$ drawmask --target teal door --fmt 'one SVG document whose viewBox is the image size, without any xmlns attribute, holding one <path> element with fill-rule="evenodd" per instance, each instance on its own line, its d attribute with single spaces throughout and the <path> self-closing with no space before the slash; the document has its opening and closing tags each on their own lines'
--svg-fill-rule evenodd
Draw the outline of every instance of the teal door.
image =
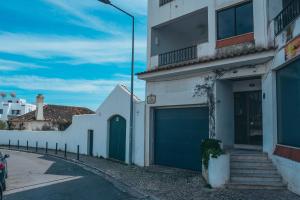
<svg viewBox="0 0 300 200">
<path fill-rule="evenodd" d="M 209 124 L 208 117 L 209 115 L 207 107 L 195 107 L 191 108 L 158 109 L 155 111 L 154 146 L 154 164 L 199 171 L 202 169 L 202 159 L 201 144 L 202 140 L 209 137 Z"/>
<path fill-rule="evenodd" d="M 122 117 L 118 115 L 117 115 L 113 117 L 112 117 L 109 122 L 109 158 L 125 162 L 126 139 L 126 120 Z"/>
</svg>

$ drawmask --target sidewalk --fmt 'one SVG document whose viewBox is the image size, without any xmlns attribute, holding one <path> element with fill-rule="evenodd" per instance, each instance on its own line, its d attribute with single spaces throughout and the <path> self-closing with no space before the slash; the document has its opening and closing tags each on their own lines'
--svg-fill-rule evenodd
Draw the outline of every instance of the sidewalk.
<svg viewBox="0 0 300 200">
<path fill-rule="evenodd" d="M 91 167 L 96 168 L 105 174 L 135 190 L 162 200 L 242 200 L 252 200 L 256 199 L 265 200 L 300 200 L 300 197 L 286 190 L 241 190 L 219 189 L 208 189 L 200 173 L 182 170 L 159 167 L 147 167 L 143 168 L 135 166 L 130 166 L 111 161 L 105 159 L 80 155 L 80 159 L 79 163 L 83 163 Z M 64 158 L 64 152 L 58 151 L 57 156 L 53 150 L 48 150 L 48 154 Z M 77 155 L 72 153 L 67 153 L 67 159 L 76 162 Z M 38 153 L 44 154 L 46 149 L 38 149 Z M 35 152 L 35 148 L 29 148 L 29 152 Z M 19 150 L 25 150 L 27 149 L 21 146 Z M 17 148 L 15 147 L 11 147 L 11 151 Z"/>
</svg>

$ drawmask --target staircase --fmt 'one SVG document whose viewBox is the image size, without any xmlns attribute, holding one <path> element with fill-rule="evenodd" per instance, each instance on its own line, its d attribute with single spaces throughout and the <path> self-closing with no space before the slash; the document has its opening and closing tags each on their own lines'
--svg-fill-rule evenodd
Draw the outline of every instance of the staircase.
<svg viewBox="0 0 300 200">
<path fill-rule="evenodd" d="M 277 170 L 270 159 L 269 160 L 268 155 L 259 151 L 238 150 L 234 150 L 231 154 L 230 161 L 230 169 L 231 173 L 230 182 L 227 186 L 228 188 L 237 189 L 285 189 L 286 186 L 283 183 L 282 177 L 278 174 Z"/>
</svg>

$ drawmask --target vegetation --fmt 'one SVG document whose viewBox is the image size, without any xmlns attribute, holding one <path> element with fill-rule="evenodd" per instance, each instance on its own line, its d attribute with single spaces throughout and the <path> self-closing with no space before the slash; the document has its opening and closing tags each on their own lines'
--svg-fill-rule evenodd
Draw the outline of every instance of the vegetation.
<svg viewBox="0 0 300 200">
<path fill-rule="evenodd" d="M 214 158 L 218 158 L 220 155 L 224 154 L 224 152 L 221 147 L 221 141 L 214 139 L 207 139 L 203 141 L 201 145 L 202 150 L 202 154 L 203 164 L 206 169 L 208 168 L 208 165 L 210 157 Z"/>
<path fill-rule="evenodd" d="M 6 130 L 7 128 L 7 123 L 5 121 L 1 121 L 0 119 L 0 130 Z"/>
</svg>

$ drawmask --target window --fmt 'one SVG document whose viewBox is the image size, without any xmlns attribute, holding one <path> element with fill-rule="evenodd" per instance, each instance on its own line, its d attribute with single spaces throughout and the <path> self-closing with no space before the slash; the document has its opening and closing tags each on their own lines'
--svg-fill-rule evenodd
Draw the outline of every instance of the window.
<svg viewBox="0 0 300 200">
<path fill-rule="evenodd" d="M 218 10 L 217 16 L 218 25 L 217 23 L 218 32 L 218 40 L 224 39 L 235 36 L 241 35 L 247 33 L 253 32 L 253 5 L 252 1 L 247 3 L 246 3 L 233 7 L 219 11 Z"/>
<path fill-rule="evenodd" d="M 19 115 L 20 114 L 20 110 L 13 110 L 11 111 L 12 115 Z"/>
<path fill-rule="evenodd" d="M 284 8 L 290 4 L 293 0 L 282 0 L 282 2 L 283 8 Z"/>
<path fill-rule="evenodd" d="M 278 129 L 278 143 L 284 145 L 296 147 L 300 147 L 300 134 L 299 130 L 300 128 L 299 124 L 300 120 L 300 59 L 277 71 L 277 97 Z"/>
<path fill-rule="evenodd" d="M 3 114 L 3 109 L 0 109 L 0 114 Z"/>
</svg>

